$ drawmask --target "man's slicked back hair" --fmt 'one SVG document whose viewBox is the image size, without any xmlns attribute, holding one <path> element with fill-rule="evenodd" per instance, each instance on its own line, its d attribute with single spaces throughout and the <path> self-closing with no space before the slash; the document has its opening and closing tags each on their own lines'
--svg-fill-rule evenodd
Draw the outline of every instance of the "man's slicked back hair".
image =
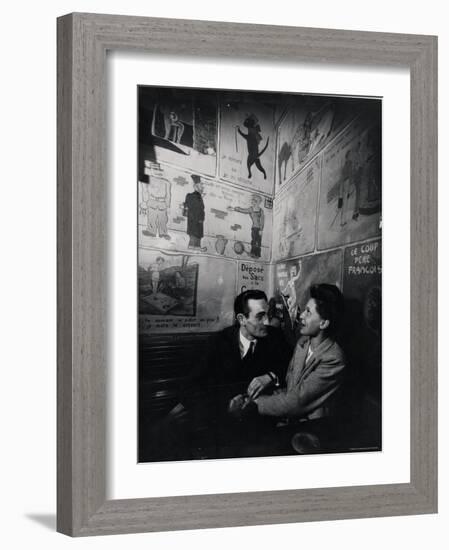
<svg viewBox="0 0 449 550">
<path fill-rule="evenodd" d="M 267 301 L 267 297 L 264 291 L 258 290 L 247 290 L 238 295 L 235 299 L 234 304 L 234 312 L 236 319 L 238 314 L 242 314 L 246 317 L 248 317 L 249 311 L 248 301 L 251 299 L 256 300 L 263 300 Z"/>
</svg>

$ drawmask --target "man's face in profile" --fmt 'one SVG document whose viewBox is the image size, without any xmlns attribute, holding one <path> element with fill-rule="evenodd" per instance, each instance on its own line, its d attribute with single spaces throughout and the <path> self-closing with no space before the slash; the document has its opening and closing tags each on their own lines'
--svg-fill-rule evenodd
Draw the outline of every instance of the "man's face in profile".
<svg viewBox="0 0 449 550">
<path fill-rule="evenodd" d="M 250 299 L 248 303 L 249 312 L 247 318 L 241 313 L 238 318 L 240 323 L 243 335 L 250 339 L 256 339 L 265 337 L 268 332 L 267 326 L 268 322 L 267 311 L 268 313 L 268 304 L 266 300 L 262 299 L 258 300 Z"/>
</svg>

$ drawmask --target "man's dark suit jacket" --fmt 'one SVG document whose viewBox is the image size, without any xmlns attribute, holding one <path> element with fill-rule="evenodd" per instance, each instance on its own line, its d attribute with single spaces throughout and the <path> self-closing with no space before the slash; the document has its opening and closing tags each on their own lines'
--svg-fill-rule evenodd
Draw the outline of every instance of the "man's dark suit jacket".
<svg viewBox="0 0 449 550">
<path fill-rule="evenodd" d="M 240 358 L 239 337 L 239 326 L 235 325 L 224 329 L 212 337 L 206 357 L 197 368 L 192 378 L 192 385 L 190 393 L 190 406 L 195 406 L 210 423 L 226 417 L 228 404 L 232 397 L 245 393 L 250 382 L 254 378 L 271 372 L 277 376 L 281 385 L 284 383 L 286 370 L 291 356 L 292 351 L 280 330 L 269 326 L 267 336 L 258 339 L 252 359 Z"/>
</svg>

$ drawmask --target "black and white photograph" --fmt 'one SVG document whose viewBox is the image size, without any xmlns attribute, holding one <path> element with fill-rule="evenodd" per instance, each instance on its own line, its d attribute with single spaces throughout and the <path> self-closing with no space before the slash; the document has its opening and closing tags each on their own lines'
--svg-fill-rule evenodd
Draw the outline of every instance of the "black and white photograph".
<svg viewBox="0 0 449 550">
<path fill-rule="evenodd" d="M 159 87 L 138 85 L 138 205 L 138 459 L 139 463 L 382 451 L 382 98 L 205 89 Z"/>
<path fill-rule="evenodd" d="M 409 5 L 389 1 L 254 2 L 195 0 L 148 1 L 60 0 L 56 2 L 7 2 L 2 13 L 2 206 L 2 420 L 2 538 L 5 549 L 116 550 L 127 545 L 136 550 L 272 550 L 293 544 L 312 550 L 387 550 L 395 540 L 409 550 L 444 548 L 449 523 L 449 436 L 445 425 L 449 417 L 449 347 L 444 344 L 449 293 L 445 235 L 449 235 L 449 163 L 444 160 L 448 149 L 449 35 L 445 3 L 435 0 Z M 17 178 L 25 166 L 32 169 L 34 178 Z"/>
</svg>

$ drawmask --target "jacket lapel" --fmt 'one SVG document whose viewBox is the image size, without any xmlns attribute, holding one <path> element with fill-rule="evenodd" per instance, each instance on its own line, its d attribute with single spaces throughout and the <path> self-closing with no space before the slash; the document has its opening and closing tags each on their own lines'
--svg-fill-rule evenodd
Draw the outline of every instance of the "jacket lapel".
<svg viewBox="0 0 449 550">
<path fill-rule="evenodd" d="M 298 342 L 295 350 L 294 355 L 291 361 L 287 377 L 287 386 L 291 387 L 297 384 L 300 377 L 304 369 L 308 346 L 308 338 L 301 338 Z"/>
<path fill-rule="evenodd" d="M 298 382 L 299 383 L 311 372 L 313 371 L 320 362 L 324 353 L 326 353 L 334 343 L 330 338 L 326 338 L 314 351 L 309 361 L 305 362 L 304 368 L 302 370 Z M 308 345 L 304 346 L 307 353 L 308 346 Z"/>
</svg>

